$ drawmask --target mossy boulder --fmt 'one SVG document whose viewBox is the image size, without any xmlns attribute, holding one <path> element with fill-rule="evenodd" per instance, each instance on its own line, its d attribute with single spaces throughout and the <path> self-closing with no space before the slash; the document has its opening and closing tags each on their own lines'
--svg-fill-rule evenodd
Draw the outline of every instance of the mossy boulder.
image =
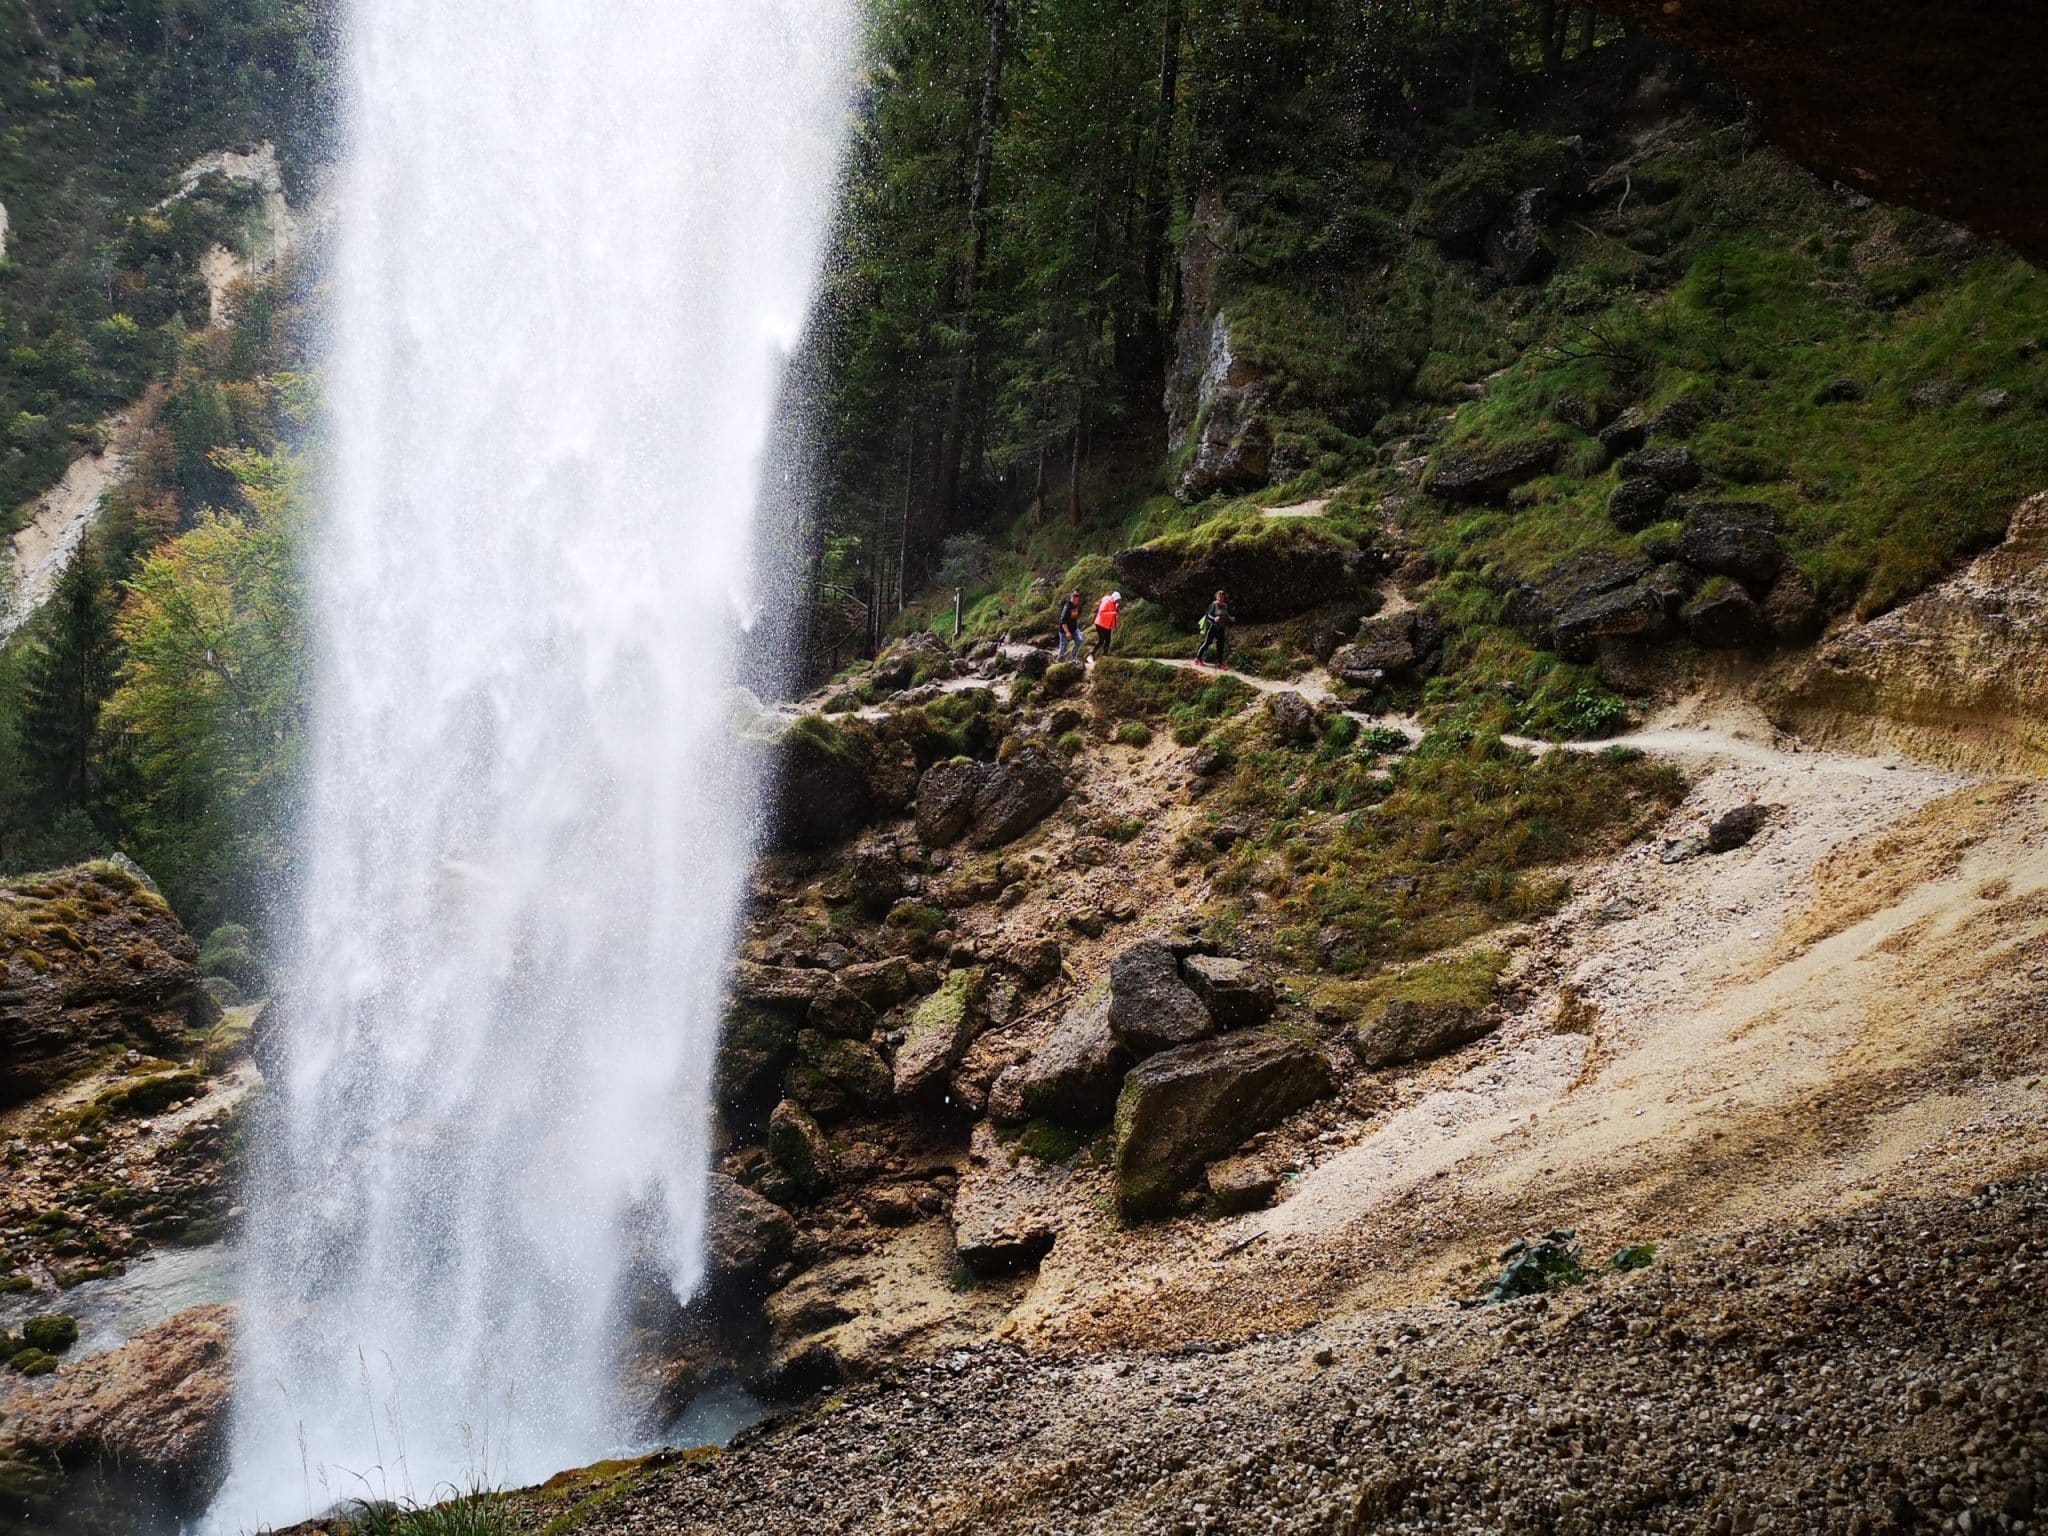
<svg viewBox="0 0 2048 1536">
<path fill-rule="evenodd" d="M 1335 1078 L 1321 1050 L 1307 1039 L 1273 1033 L 1243 1033 L 1202 1041 L 1160 1053 L 1140 1064 L 1128 1077 L 1118 1101 L 1115 1119 L 1116 1206 L 1124 1219 L 1139 1219 L 1169 1208 L 1179 1194 L 1200 1180 L 1204 1164 L 1228 1153 L 1251 1136 L 1334 1091 Z"/>
<path fill-rule="evenodd" d="M 714 1171 L 709 1177 L 706 1202 L 705 1251 L 706 1280 L 714 1296 L 759 1295 L 766 1291 L 771 1276 L 795 1254 L 797 1227 L 786 1211 L 724 1174 Z"/>
<path fill-rule="evenodd" d="M 1427 961 L 1364 983 L 1330 983 L 1319 989 L 1311 1002 L 1319 1018 L 1353 1025 L 1353 1043 L 1361 1064 L 1370 1069 L 1396 1067 L 1434 1058 L 1488 1034 L 1499 1025 L 1496 990 L 1505 959 L 1497 950 L 1483 950 L 1445 960 Z"/>
<path fill-rule="evenodd" d="M 1194 624 L 1220 589 L 1228 593 L 1235 618 L 1254 623 L 1289 619 L 1355 592 L 1365 560 L 1357 546 L 1304 519 L 1268 519 L 1258 515 L 1228 514 L 1211 519 L 1190 532 L 1175 533 L 1117 553 L 1113 560 L 1114 577 L 1125 594 L 1156 602 L 1181 624 Z"/>
<path fill-rule="evenodd" d="M 60 1354 L 71 1348 L 79 1339 L 79 1329 L 75 1318 L 64 1314 L 47 1314 L 29 1318 L 22 1326 L 21 1337 L 24 1347 L 40 1350 L 53 1354 Z"/>
<path fill-rule="evenodd" d="M 937 991 L 923 999 L 914 1009 L 894 1062 L 894 1090 L 898 1100 L 914 1101 L 942 1091 L 977 1034 L 981 1020 L 978 1002 L 985 973 L 977 967 L 954 971 Z"/>
<path fill-rule="evenodd" d="M 893 1098 L 893 1072 L 877 1051 L 869 1043 L 836 1038 L 807 1027 L 797 1033 L 797 1059 L 786 1076 L 787 1095 L 820 1118 L 831 1119 L 859 1108 L 872 1111 L 886 1108 Z"/>
<path fill-rule="evenodd" d="M 1041 1119 L 1074 1131 L 1093 1131 L 1111 1118 L 1125 1074 L 1134 1058 L 1111 1028 L 1107 996 L 1069 1011 L 1050 1035 L 1023 1062 L 1009 1069 L 991 1099 L 991 1114 L 996 1112 L 998 1099 L 1014 1106 L 1013 1119 Z"/>
<path fill-rule="evenodd" d="M 792 722 L 776 739 L 770 823 L 772 841 L 779 847 L 801 849 L 825 848 L 848 838 L 865 826 L 877 807 L 864 745 L 851 730 L 813 714 Z"/>
<path fill-rule="evenodd" d="M 775 1176 L 796 1196 L 810 1200 L 830 1189 L 837 1177 L 836 1158 L 820 1126 L 801 1105 L 785 1099 L 770 1114 L 764 1146 Z"/>
<path fill-rule="evenodd" d="M 1425 483 L 1424 490 L 1444 500 L 1468 504 L 1504 504 L 1513 488 L 1551 472 L 1562 454 L 1562 444 L 1554 438 L 1534 438 L 1488 447 L 1448 450 L 1439 456 Z"/>
</svg>

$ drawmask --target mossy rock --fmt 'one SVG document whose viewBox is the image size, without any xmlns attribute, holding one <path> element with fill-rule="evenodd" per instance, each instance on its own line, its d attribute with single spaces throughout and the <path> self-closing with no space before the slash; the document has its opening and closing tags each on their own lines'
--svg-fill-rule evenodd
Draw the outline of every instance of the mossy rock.
<svg viewBox="0 0 2048 1536">
<path fill-rule="evenodd" d="M 924 998 L 913 1011 L 902 1045 L 897 1049 L 894 1066 L 894 1086 L 897 1097 L 910 1100 L 941 1090 L 973 1040 L 979 1026 L 978 1001 L 986 972 L 977 967 L 953 971 L 939 990 Z"/>
<path fill-rule="evenodd" d="M 16 1352 L 7 1362 L 9 1370 L 26 1377 L 39 1377 L 55 1372 L 59 1363 L 55 1355 L 40 1349 L 28 1348 Z"/>
<path fill-rule="evenodd" d="M 1270 519 L 1257 514 L 1229 513 L 1213 518 L 1191 531 L 1171 533 L 1140 546 L 1118 552 L 1112 564 L 1123 591 L 1156 603 L 1179 622 L 1190 625 L 1201 616 L 1218 590 L 1227 591 L 1235 618 L 1248 623 L 1288 619 L 1356 590 L 1362 561 L 1358 547 L 1321 527 L 1300 519 Z"/>
<path fill-rule="evenodd" d="M 63 1314 L 47 1314 L 29 1318 L 23 1325 L 21 1335 L 23 1346 L 30 1349 L 40 1350 L 53 1355 L 65 1352 L 77 1342 L 79 1335 L 78 1325 L 73 1317 Z"/>
<path fill-rule="evenodd" d="M 1355 1021 L 1353 1044 L 1364 1067 L 1375 1069 L 1405 1065 L 1433 1058 L 1488 1034 L 1497 1026 L 1496 989 L 1507 959 L 1497 950 L 1483 949 L 1445 960 L 1424 961 L 1394 974 L 1359 983 L 1327 983 L 1314 994 L 1311 1005 L 1325 1022 Z"/>
</svg>

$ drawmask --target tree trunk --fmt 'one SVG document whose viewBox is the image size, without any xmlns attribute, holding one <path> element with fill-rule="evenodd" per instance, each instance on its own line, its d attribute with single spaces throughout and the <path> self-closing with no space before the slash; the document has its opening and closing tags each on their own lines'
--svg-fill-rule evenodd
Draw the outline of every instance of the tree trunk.
<svg viewBox="0 0 2048 1536">
<path fill-rule="evenodd" d="M 1078 526 L 1082 516 L 1082 503 L 1080 485 L 1083 433 L 1077 400 L 1075 418 L 1072 430 L 1068 482 L 1068 519 L 1070 524 Z"/>
<path fill-rule="evenodd" d="M 961 467 L 961 449 L 968 388 L 973 369 L 977 330 L 974 311 L 986 240 L 985 206 L 1000 108 L 1000 87 L 1009 14 L 1007 0 L 986 0 L 987 49 L 984 63 L 977 140 L 966 213 L 968 247 L 960 278 L 958 305 L 962 331 L 968 339 L 953 362 L 951 384 L 941 437 L 939 470 L 933 518 L 933 539 L 942 540 L 950 531 L 957 504 Z"/>
<path fill-rule="evenodd" d="M 1176 115 L 1185 0 L 1164 0 L 1164 18 L 1155 110 L 1140 239 L 1143 280 L 1143 309 L 1140 323 L 1153 340 L 1155 352 L 1160 328 L 1161 301 L 1160 292 L 1166 261 L 1166 235 L 1172 176 L 1172 136 Z"/>
<path fill-rule="evenodd" d="M 1047 509 L 1046 444 L 1041 440 L 1037 449 L 1033 498 L 1032 526 L 1043 526 Z"/>
</svg>

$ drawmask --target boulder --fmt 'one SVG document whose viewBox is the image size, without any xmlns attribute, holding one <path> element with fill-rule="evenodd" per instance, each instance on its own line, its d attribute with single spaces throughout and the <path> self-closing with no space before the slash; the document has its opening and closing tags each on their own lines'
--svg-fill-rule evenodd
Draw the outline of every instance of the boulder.
<svg viewBox="0 0 2048 1536">
<path fill-rule="evenodd" d="M 82 1070 L 114 1046 L 131 1046 L 159 1054 L 188 1042 L 220 1013 L 200 983 L 196 946 L 164 901 L 131 864 L 108 861 L 0 885 L 0 1108 L 33 1097 Z"/>
<path fill-rule="evenodd" d="M 1490 1005 L 1459 998 L 1439 1000 L 1391 1000 L 1359 1026 L 1353 1040 L 1361 1065 L 1374 1070 L 1405 1065 L 1435 1058 L 1490 1033 L 1498 1025 L 1498 1015 Z"/>
<path fill-rule="evenodd" d="M 1825 628 L 1826 616 L 1811 585 L 1797 568 L 1787 566 L 1778 576 L 1763 600 L 1762 608 L 1773 637 L 1778 644 L 1790 647 L 1808 644 L 1818 638 Z"/>
<path fill-rule="evenodd" d="M 1063 954 L 1058 941 L 1048 936 L 1040 935 L 1014 942 L 996 957 L 998 964 L 1015 978 L 1019 986 L 1026 990 L 1034 990 L 1049 984 L 1062 976 Z"/>
<path fill-rule="evenodd" d="M 1219 1215 L 1234 1215 L 1265 1208 L 1271 1204 L 1278 1190 L 1279 1178 L 1270 1163 L 1255 1157 L 1232 1157 L 1210 1164 L 1206 1174 L 1206 1185 Z"/>
<path fill-rule="evenodd" d="M 915 1009 L 894 1060 L 894 1091 L 899 1100 L 909 1102 L 942 1090 L 974 1039 L 980 1025 L 979 995 L 985 972 L 978 968 L 955 970 L 938 990 L 922 1000 Z"/>
<path fill-rule="evenodd" d="M 1744 847 L 1757 836 L 1768 822 L 1770 812 L 1764 805 L 1749 803 L 1730 810 L 1711 823 L 1706 834 L 1706 848 L 1710 854 L 1723 854 Z"/>
<path fill-rule="evenodd" d="M 1447 453 L 1438 460 L 1423 489 L 1447 501 L 1472 504 L 1503 504 L 1511 489 L 1552 471 L 1559 457 L 1562 445 L 1555 439 L 1532 439 L 1496 448 Z"/>
<path fill-rule="evenodd" d="M 1027 1058 L 1004 1074 L 1006 1095 L 1013 1095 L 1020 1118 L 1042 1118 L 1076 1131 L 1089 1131 L 1110 1119 L 1124 1075 L 1133 1059 L 1110 1025 L 1110 999 L 1105 997 L 1067 1013 L 1049 1036 Z"/>
<path fill-rule="evenodd" d="M 1229 593 L 1234 617 L 1243 622 L 1261 623 L 1288 620 L 1355 593 L 1361 556 L 1353 546 L 1308 521 L 1232 516 L 1116 553 L 1111 564 L 1115 579 L 1127 598 L 1135 596 L 1157 603 L 1182 624 L 1194 624 L 1220 589 Z"/>
<path fill-rule="evenodd" d="M 796 1036 L 797 1060 L 787 1073 L 787 1095 L 820 1118 L 835 1118 L 857 1107 L 872 1110 L 884 1109 L 892 1099 L 894 1078 L 891 1069 L 872 1046 L 864 1042 L 834 1038 L 814 1029 L 803 1029 Z"/>
<path fill-rule="evenodd" d="M 1682 621 L 1694 642 L 1709 649 L 1742 649 L 1767 644 L 1771 637 L 1770 626 L 1762 609 L 1740 585 L 1723 577 L 1708 583 L 1682 610 Z"/>
<path fill-rule="evenodd" d="M 1683 438 L 1692 435 L 1714 414 L 1708 402 L 1695 396 L 1685 396 L 1671 402 L 1652 414 L 1647 423 L 1649 434 L 1653 437 Z"/>
<path fill-rule="evenodd" d="M 781 849 L 816 849 L 830 846 L 859 832 L 874 812 L 874 797 L 864 756 L 845 730 L 819 716 L 806 716 L 790 724 L 777 736 L 770 800 L 771 841 Z"/>
<path fill-rule="evenodd" d="M 1554 648 L 1568 660 L 1584 662 L 1594 659 L 1601 641 L 1616 639 L 1655 639 L 1667 634 L 1669 626 L 1663 596 L 1641 582 L 1589 596 L 1560 610 L 1549 627 Z"/>
<path fill-rule="evenodd" d="M 1118 1211 L 1130 1220 L 1163 1210 L 1200 1175 L 1202 1165 L 1225 1154 L 1251 1136 L 1334 1091 L 1334 1076 L 1321 1051 L 1305 1040 L 1251 1032 L 1200 1041 L 1165 1051 L 1141 1063 L 1127 1079 L 1116 1109 L 1115 1162 Z"/>
<path fill-rule="evenodd" d="M 1007 762 L 990 764 L 957 758 L 932 766 L 919 783 L 915 804 L 920 838 L 930 847 L 946 846 L 965 837 L 970 847 L 986 850 L 1011 842 L 1033 828 L 1063 802 L 1069 792 L 1067 777 L 1055 758 L 1040 748 L 1028 748 Z"/>
<path fill-rule="evenodd" d="M 721 1172 L 713 1171 L 708 1178 L 705 1223 L 705 1260 L 707 1284 L 716 1295 L 756 1294 L 763 1292 L 772 1273 L 792 1258 L 797 1242 L 797 1226 L 787 1212 Z"/>
<path fill-rule="evenodd" d="M 1254 964 L 1240 959 L 1195 954 L 1183 962 L 1183 975 L 1220 1030 L 1227 1031 L 1254 1027 L 1267 1021 L 1277 1008 L 1278 994 L 1270 980 Z"/>
<path fill-rule="evenodd" d="M 1649 479 L 1669 492 L 1682 492 L 1698 487 L 1703 477 L 1701 468 L 1689 449 L 1679 446 L 1639 449 L 1621 458 L 1619 469 L 1624 479 Z"/>
<path fill-rule="evenodd" d="M 1596 548 L 1567 556 L 1546 566 L 1531 580 L 1519 584 L 1508 592 L 1505 608 L 1507 621 L 1536 644 L 1556 650 L 1558 644 L 1556 627 L 1559 615 L 1581 609 L 1594 599 L 1635 585 L 1652 571 L 1648 560 Z"/>
<path fill-rule="evenodd" d="M 929 847 L 947 846 L 964 836 L 973 818 L 975 802 L 987 765 L 967 759 L 954 759 L 934 764 L 920 779 L 914 803 L 919 838 Z"/>
<path fill-rule="evenodd" d="M 968 839 L 970 846 L 984 851 L 1010 843 L 1032 829 L 1063 802 L 1070 791 L 1066 776 L 1054 757 L 1039 748 L 1028 748 L 1006 763 L 989 766 L 975 798 L 973 821 Z"/>
<path fill-rule="evenodd" d="M 1199 997 L 1183 978 L 1175 951 L 1163 942 L 1146 939 L 1125 949 L 1112 960 L 1109 1024 L 1118 1039 L 1139 1057 L 1204 1038 L 1216 1031 L 1216 1024 Z"/>
<path fill-rule="evenodd" d="M 95 1463 L 121 1467 L 159 1480 L 177 1496 L 204 1494 L 218 1478 L 225 1445 L 231 1390 L 233 1307 L 210 1305 L 191 1309 L 137 1335 L 122 1347 L 63 1367 L 45 1388 L 17 1393 L 4 1404 L 4 1416 L 17 1448 L 72 1469 Z"/>
<path fill-rule="evenodd" d="M 1619 458 L 1641 449 L 1648 439 L 1648 422 L 1639 408 L 1631 407 L 1622 412 L 1596 434 L 1597 439 L 1612 457 Z"/>
<path fill-rule="evenodd" d="M 1595 644 L 1593 659 L 1597 675 L 1601 682 L 1618 693 L 1631 698 L 1641 698 L 1654 693 L 1664 677 L 1663 658 L 1659 645 L 1655 641 L 1626 637 L 1600 638 Z"/>
<path fill-rule="evenodd" d="M 1610 520 L 1620 531 L 1631 533 L 1638 532 L 1662 519 L 1671 492 L 1655 478 L 1643 476 L 1621 479 L 1609 497 L 1607 509 Z"/>
<path fill-rule="evenodd" d="M 1784 566 L 1784 552 L 1778 534 L 1779 517 L 1772 507 L 1757 503 L 1714 501 L 1695 504 L 1688 510 L 1678 552 L 1683 563 L 1706 574 L 1730 577 L 1756 593 L 1768 590 Z"/>
<path fill-rule="evenodd" d="M 1301 694 L 1288 690 L 1269 695 L 1265 702 L 1265 711 L 1274 736 L 1283 743 L 1298 745 L 1312 742 L 1318 733 L 1315 709 Z"/>
<path fill-rule="evenodd" d="M 814 1118 L 799 1104 L 786 1099 L 777 1104 L 769 1117 L 764 1148 L 775 1172 L 786 1186 L 800 1198 L 815 1198 L 830 1188 L 837 1178 L 836 1160 L 827 1139 Z"/>
<path fill-rule="evenodd" d="M 1361 621 L 1354 641 L 1336 650 L 1329 659 L 1328 667 L 1333 676 L 1356 687 L 1377 687 L 1386 682 L 1409 680 L 1427 671 L 1440 651 L 1441 633 L 1434 619 L 1423 610 L 1407 609 Z"/>
<path fill-rule="evenodd" d="M 840 985 L 870 1008 L 879 1012 L 896 1006 L 920 990 L 921 968 L 915 966 L 904 956 L 892 956 L 881 960 L 850 964 L 836 973 Z"/>
<path fill-rule="evenodd" d="M 971 1135 L 968 1161 L 955 1192 L 952 1216 L 956 1252 L 964 1264 L 977 1273 L 998 1273 L 1035 1265 L 1050 1251 L 1064 1222 L 1075 1177 L 1071 1169 L 1020 1156 L 1014 1158 L 992 1127 L 985 1122 L 976 1125 Z"/>
</svg>

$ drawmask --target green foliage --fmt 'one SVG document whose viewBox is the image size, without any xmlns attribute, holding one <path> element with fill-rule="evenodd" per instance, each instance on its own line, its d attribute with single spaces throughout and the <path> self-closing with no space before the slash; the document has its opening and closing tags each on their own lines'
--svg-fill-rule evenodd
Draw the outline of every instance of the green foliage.
<svg viewBox="0 0 2048 1536">
<path fill-rule="evenodd" d="M 1126 721 L 1119 725 L 1115 733 L 1115 739 L 1119 744 L 1136 748 L 1143 748 L 1150 745 L 1153 736 L 1150 729 L 1143 721 Z"/>
<path fill-rule="evenodd" d="M 1586 1278 L 1581 1252 L 1574 1231 L 1562 1229 L 1548 1232 L 1541 1238 L 1515 1242 L 1499 1256 L 1505 1268 L 1484 1299 L 1495 1304 L 1582 1283 Z"/>
<path fill-rule="evenodd" d="M 1616 1272 L 1627 1272 L 1645 1268 L 1654 1262 L 1656 1251 L 1654 1244 L 1642 1243 L 1623 1247 L 1614 1254 L 1609 1266 Z"/>
<path fill-rule="evenodd" d="M 64 1314 L 46 1314 L 28 1318 L 22 1325 L 21 1336 L 24 1347 L 43 1351 L 53 1355 L 60 1354 L 71 1348 L 78 1340 L 79 1330 L 75 1318 Z"/>
<path fill-rule="evenodd" d="M 351 1536 L 513 1536 L 517 1529 L 507 1502 L 498 1494 L 480 1491 L 461 1494 L 450 1488 L 442 1501 L 422 1504 L 408 1500 L 399 1502 L 362 1502 L 353 1506 L 345 1516 L 343 1529 Z"/>
</svg>

